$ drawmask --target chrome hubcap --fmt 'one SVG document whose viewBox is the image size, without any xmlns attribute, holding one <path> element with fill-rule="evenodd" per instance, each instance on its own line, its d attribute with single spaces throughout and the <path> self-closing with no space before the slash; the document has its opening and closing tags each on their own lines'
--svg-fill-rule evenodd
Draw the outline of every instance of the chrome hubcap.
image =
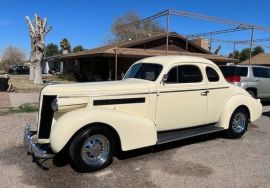
<svg viewBox="0 0 270 188">
<path fill-rule="evenodd" d="M 246 116 L 242 113 L 241 112 L 236 114 L 235 115 L 233 119 L 232 126 L 233 130 L 237 133 L 241 133 L 245 128 L 246 122 Z"/>
<path fill-rule="evenodd" d="M 109 152 L 110 150 L 110 146 L 109 141 L 105 136 L 101 135 L 92 135 L 94 136 L 90 136 L 84 143 L 82 147 L 81 154 L 83 160 L 86 164 L 91 165 L 101 165 L 105 163 L 107 161 Z"/>
</svg>

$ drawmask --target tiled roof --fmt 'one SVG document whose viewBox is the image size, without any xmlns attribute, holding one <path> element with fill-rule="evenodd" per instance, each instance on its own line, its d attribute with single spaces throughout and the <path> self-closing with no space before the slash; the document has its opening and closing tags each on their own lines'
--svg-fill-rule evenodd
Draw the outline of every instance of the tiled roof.
<svg viewBox="0 0 270 188">
<path fill-rule="evenodd" d="M 64 55 L 59 59 L 68 59 L 72 58 L 85 57 L 96 56 L 97 54 L 101 54 L 105 56 L 111 57 L 115 56 L 115 50 L 117 50 L 118 57 L 133 57 L 142 58 L 149 57 L 153 56 L 166 55 L 166 51 L 164 50 L 143 49 L 133 48 L 108 48 L 110 49 L 99 51 L 95 51 L 95 53 L 85 51 L 85 52 L 80 53 L 80 55 L 76 54 L 68 54 Z M 186 52 L 172 51 L 168 51 L 168 55 L 187 55 L 201 57 L 214 61 L 222 62 L 226 63 L 230 61 L 232 61 L 232 59 L 225 56 L 221 56 L 212 54 L 196 53 Z"/>
<path fill-rule="evenodd" d="M 251 58 L 251 64 L 262 65 L 266 64 L 270 65 L 270 54 L 268 53 L 261 53 L 257 55 L 256 55 Z M 240 64 L 249 64 L 249 59 L 246 60 L 239 63 Z"/>
<path fill-rule="evenodd" d="M 124 42 L 117 44 L 118 47 L 115 46 L 115 44 L 106 45 L 96 48 L 88 50 L 81 51 L 76 53 L 71 53 L 63 55 L 59 55 L 47 58 L 45 59 L 55 59 L 53 58 L 62 59 L 79 58 L 95 56 L 99 55 L 114 56 L 115 54 L 115 49 L 117 49 L 118 53 L 119 56 L 123 56 L 143 58 L 146 57 L 162 55 L 166 55 L 166 51 L 164 50 L 143 49 L 139 48 L 130 48 L 133 46 L 144 43 L 161 38 L 166 37 L 166 32 L 165 34 L 161 34 L 150 37 L 150 38 L 133 41 Z M 185 52 L 173 51 L 169 50 L 167 55 L 188 55 L 202 57 L 206 58 L 213 61 L 217 61 L 226 63 L 230 61 L 232 61 L 233 60 L 227 57 L 211 54 L 210 52 L 202 48 L 196 44 L 188 40 L 188 44 L 200 49 L 203 53 L 197 53 Z M 176 37 L 182 40 L 186 41 L 187 39 L 180 35 L 174 32 L 172 32 L 168 35 L 171 37 Z"/>
</svg>

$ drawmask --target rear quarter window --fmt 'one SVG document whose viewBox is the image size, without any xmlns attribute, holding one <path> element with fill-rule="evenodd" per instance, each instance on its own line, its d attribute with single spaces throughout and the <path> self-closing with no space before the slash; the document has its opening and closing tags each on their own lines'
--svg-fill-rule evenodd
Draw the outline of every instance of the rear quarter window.
<svg viewBox="0 0 270 188">
<path fill-rule="evenodd" d="M 209 82 L 218 82 L 219 80 L 219 76 L 217 72 L 212 68 L 210 67 L 206 67 L 206 74 Z"/>
</svg>

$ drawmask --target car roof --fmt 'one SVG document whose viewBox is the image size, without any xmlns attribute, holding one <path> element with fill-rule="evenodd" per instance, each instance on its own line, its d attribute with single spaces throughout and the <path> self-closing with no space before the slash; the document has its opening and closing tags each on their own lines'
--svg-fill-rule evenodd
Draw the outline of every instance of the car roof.
<svg viewBox="0 0 270 188">
<path fill-rule="evenodd" d="M 270 68 L 270 67 L 259 65 L 255 65 L 249 64 L 251 65 L 220 65 L 223 67 L 231 67 L 233 66 L 238 67 L 257 67 L 266 68 Z"/>
<path fill-rule="evenodd" d="M 257 67 L 266 68 L 270 68 L 270 67 L 258 65 L 254 65 L 250 64 L 252 65 L 238 65 L 236 66 L 243 67 Z"/>
<path fill-rule="evenodd" d="M 156 63 L 160 64 L 164 66 L 168 66 L 172 64 L 179 63 L 205 63 L 210 64 L 214 66 L 216 66 L 216 64 L 209 60 L 204 58 L 192 56 L 172 55 L 174 56 L 170 55 L 171 56 L 158 56 L 146 58 L 138 61 L 137 63 Z"/>
</svg>

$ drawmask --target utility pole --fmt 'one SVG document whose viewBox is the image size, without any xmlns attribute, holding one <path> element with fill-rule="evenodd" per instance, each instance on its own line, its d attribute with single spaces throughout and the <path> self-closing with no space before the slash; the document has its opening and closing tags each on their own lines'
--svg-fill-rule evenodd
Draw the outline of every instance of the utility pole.
<svg viewBox="0 0 270 188">
<path fill-rule="evenodd" d="M 235 55 L 236 43 L 234 41 L 233 54 L 233 63 L 235 63 Z"/>
<path fill-rule="evenodd" d="M 118 74 L 118 53 L 116 48 L 115 50 L 115 80 L 117 80 Z"/>
<path fill-rule="evenodd" d="M 209 50 L 210 54 L 212 50 L 212 39 L 213 41 L 212 37 L 212 33 L 210 37 L 210 43 Z"/>
<path fill-rule="evenodd" d="M 253 45 L 253 41 L 254 31 L 254 26 L 251 30 L 251 34 L 250 47 L 249 60 L 249 64 L 251 64 L 251 58 Z"/>
<path fill-rule="evenodd" d="M 166 24 L 167 22 L 166 27 L 166 55 L 168 55 L 168 51 L 169 39 L 169 29 L 170 15 L 170 11 L 169 9 L 167 16 L 167 20 Z"/>
</svg>

